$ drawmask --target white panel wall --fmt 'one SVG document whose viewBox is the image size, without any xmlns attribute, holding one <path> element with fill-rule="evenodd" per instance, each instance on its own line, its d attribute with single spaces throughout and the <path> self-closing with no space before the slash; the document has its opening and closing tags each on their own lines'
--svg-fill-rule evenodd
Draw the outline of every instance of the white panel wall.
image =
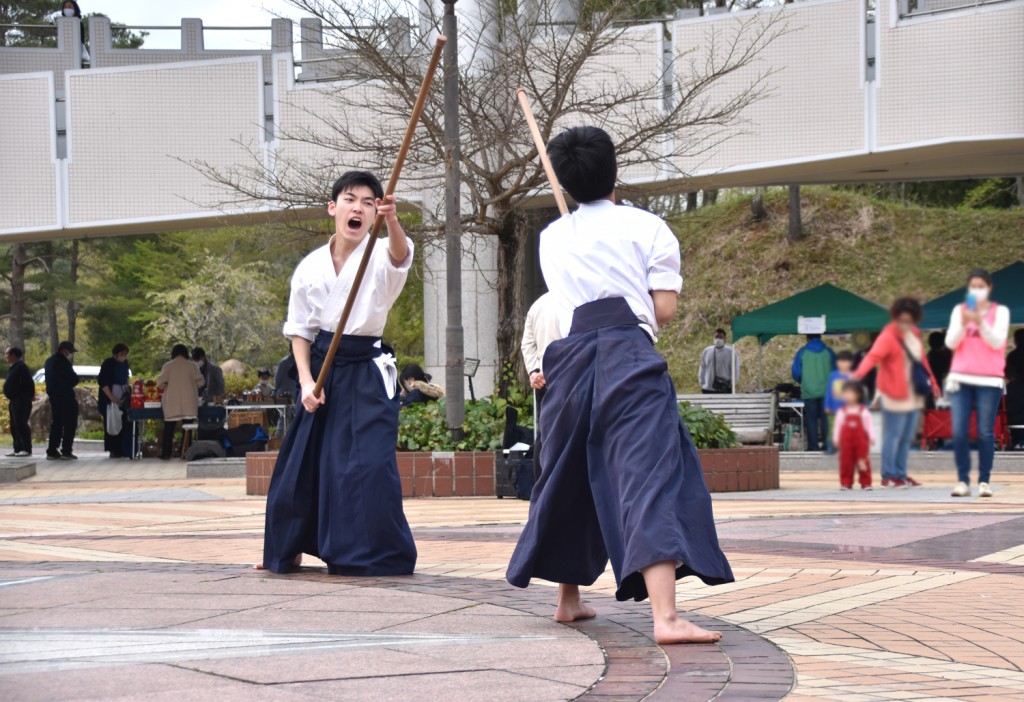
<svg viewBox="0 0 1024 702">
<path fill-rule="evenodd" d="M 45 71 L 53 72 L 57 90 L 63 90 L 64 71 L 81 68 L 82 49 L 81 44 L 81 27 L 79 19 L 59 17 L 56 22 L 56 30 L 57 48 L 47 48 L 0 47 L 0 74 L 31 73 Z"/>
<path fill-rule="evenodd" d="M 880 2 L 879 73 L 877 91 L 877 144 L 879 148 L 938 139 L 1024 134 L 1024 2 L 994 4 L 983 8 L 899 21 L 894 20 L 895 7 L 888 1 Z"/>
<path fill-rule="evenodd" d="M 249 151 L 263 153 L 262 64 L 260 57 L 209 62 L 69 72 L 68 76 L 69 226 L 114 222 L 140 217 L 154 220 L 199 214 L 217 209 L 230 196 L 189 164 L 200 160 L 219 170 L 255 166 Z"/>
<path fill-rule="evenodd" d="M 54 99 L 51 73 L 0 76 L 0 145 L 0 172 L 4 181 L 0 187 L 0 229 L 27 230 L 59 227 L 57 190 L 56 135 L 53 114 Z"/>
<path fill-rule="evenodd" d="M 709 151 L 683 158 L 678 166 L 688 173 L 702 173 L 774 162 L 812 158 L 864 149 L 864 96 L 861 84 L 863 7 L 860 0 L 829 0 L 797 3 L 755 14 L 747 13 L 721 14 L 676 22 L 673 26 L 673 36 L 684 81 L 706 74 L 709 59 L 723 65 L 725 52 L 733 45 L 732 37 L 742 29 L 748 38 L 771 17 L 780 16 L 788 32 L 771 43 L 751 65 L 717 81 L 703 98 L 719 106 L 747 90 L 756 76 L 769 71 L 764 98 L 742 111 L 742 123 L 727 130 L 729 139 Z M 684 140 L 700 134 L 711 135 L 714 130 L 676 136 Z"/>
</svg>

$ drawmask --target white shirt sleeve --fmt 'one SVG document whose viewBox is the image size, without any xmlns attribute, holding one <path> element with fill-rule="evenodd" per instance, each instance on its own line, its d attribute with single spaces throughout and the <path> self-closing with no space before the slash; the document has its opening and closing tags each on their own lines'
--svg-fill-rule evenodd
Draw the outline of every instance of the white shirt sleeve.
<svg viewBox="0 0 1024 702">
<path fill-rule="evenodd" d="M 403 290 L 413 261 L 414 247 L 412 240 L 407 237 L 407 244 L 408 250 L 406 258 L 396 266 L 393 262 L 388 247 L 388 242 L 386 238 L 379 241 L 375 244 L 376 271 L 377 285 L 384 291 L 389 304 L 393 304 Z M 377 252 L 378 246 L 383 251 Z"/>
<path fill-rule="evenodd" d="M 710 379 L 708 378 L 709 362 L 709 351 L 706 347 L 701 354 L 698 375 L 698 383 L 702 389 L 711 389 L 712 385 Z"/>
<path fill-rule="evenodd" d="M 681 267 L 681 256 L 679 242 L 668 226 L 662 221 L 656 233 L 648 264 L 648 285 L 650 291 L 672 291 L 679 293 L 682 287 L 683 279 L 680 273 Z"/>
<path fill-rule="evenodd" d="M 304 277 L 304 266 L 300 264 L 293 275 L 291 283 L 287 318 L 282 331 L 286 337 L 298 336 L 312 342 L 318 332 L 318 328 L 310 327 L 309 322 L 313 311 L 308 295 L 308 287 Z"/>
<path fill-rule="evenodd" d="M 842 425 L 845 420 L 846 411 L 846 407 L 844 406 L 837 411 L 833 425 L 833 434 L 832 441 L 834 445 L 840 445 L 840 441 Z"/>
<path fill-rule="evenodd" d="M 962 341 L 965 331 L 962 321 L 961 305 L 957 304 L 953 309 L 947 331 L 945 343 L 948 348 L 955 351 Z"/>
<path fill-rule="evenodd" d="M 537 322 L 536 317 L 536 304 L 527 311 L 521 344 L 521 349 L 526 367 L 527 372 L 531 373 L 535 370 L 540 370 L 540 357 L 538 347 L 537 339 L 534 328 Z"/>
</svg>

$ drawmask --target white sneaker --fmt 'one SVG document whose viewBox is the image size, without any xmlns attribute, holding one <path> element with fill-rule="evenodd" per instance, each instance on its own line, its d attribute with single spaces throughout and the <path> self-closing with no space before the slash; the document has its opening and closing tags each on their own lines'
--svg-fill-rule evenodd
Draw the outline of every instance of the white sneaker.
<svg viewBox="0 0 1024 702">
<path fill-rule="evenodd" d="M 12 454 L 16 457 L 26 457 L 31 456 L 31 453 L 27 451 L 21 451 L 14 454 Z"/>
<path fill-rule="evenodd" d="M 950 496 L 957 497 L 968 497 L 971 493 L 970 488 L 968 484 L 964 482 L 959 482 L 953 489 Z"/>
<path fill-rule="evenodd" d="M 993 497 L 993 491 L 988 483 L 979 483 L 979 497 Z"/>
</svg>

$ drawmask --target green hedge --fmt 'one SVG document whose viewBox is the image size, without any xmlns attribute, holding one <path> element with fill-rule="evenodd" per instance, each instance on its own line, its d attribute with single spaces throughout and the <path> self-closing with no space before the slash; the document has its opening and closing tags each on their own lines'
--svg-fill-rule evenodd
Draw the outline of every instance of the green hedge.
<svg viewBox="0 0 1024 702">
<path fill-rule="evenodd" d="M 678 404 L 679 413 L 681 418 L 688 429 L 695 445 L 698 449 L 731 448 L 739 445 L 735 432 L 728 425 L 723 416 L 688 402 Z"/>
</svg>

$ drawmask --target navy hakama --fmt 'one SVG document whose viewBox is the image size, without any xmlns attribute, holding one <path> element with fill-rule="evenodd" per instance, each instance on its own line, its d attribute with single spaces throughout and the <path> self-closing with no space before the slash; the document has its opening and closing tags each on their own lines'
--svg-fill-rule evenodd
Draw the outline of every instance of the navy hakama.
<svg viewBox="0 0 1024 702">
<path fill-rule="evenodd" d="M 374 359 L 384 352 L 377 337 L 344 335 L 324 388 L 326 403 L 311 414 L 298 403 L 294 420 L 283 442 L 268 493 L 263 565 L 276 573 L 290 572 L 296 555 L 306 552 L 323 560 L 332 574 L 360 576 L 384 576 L 412 574 L 418 554 L 402 506 L 402 495 L 396 460 L 399 402 L 397 395 L 393 398 Z M 317 377 L 333 334 L 320 331 L 312 347 L 311 373 Z"/>
<path fill-rule="evenodd" d="M 710 499 L 695 447 L 678 413 L 675 390 L 666 365 L 623 297 L 588 302 L 575 310 L 569 337 L 551 344 L 544 356 L 545 377 L 549 380 L 540 423 L 542 435 L 541 476 L 534 489 L 527 522 L 511 560 L 506 579 L 515 586 L 526 587 L 534 577 L 565 584 L 593 585 L 610 558 L 617 584 L 616 599 L 641 601 L 649 595 L 640 569 L 660 562 L 675 561 L 677 578 L 695 575 L 711 586 L 734 581 L 731 568 L 718 543 Z"/>
</svg>

